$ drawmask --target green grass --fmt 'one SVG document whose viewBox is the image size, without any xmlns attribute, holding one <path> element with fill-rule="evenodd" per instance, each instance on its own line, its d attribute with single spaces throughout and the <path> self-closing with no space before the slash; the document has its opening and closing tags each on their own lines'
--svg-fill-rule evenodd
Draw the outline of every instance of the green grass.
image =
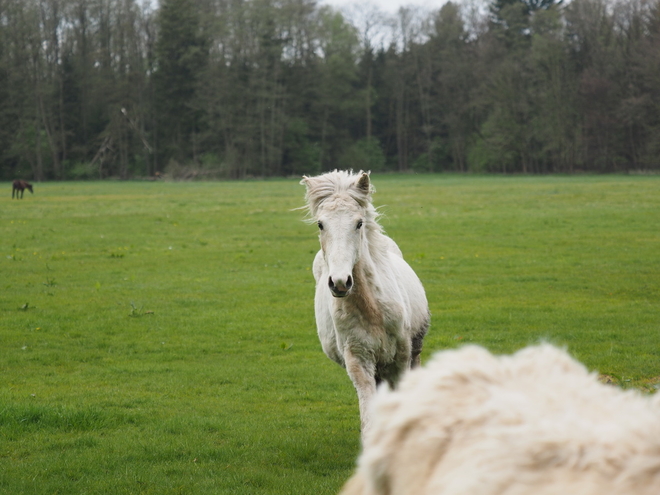
<svg viewBox="0 0 660 495">
<path fill-rule="evenodd" d="M 334 494 L 351 473 L 359 448 L 359 422 L 356 397 L 346 373 L 323 355 L 315 333 L 311 263 L 318 246 L 314 227 L 301 223 L 303 188 L 293 180 L 222 183 L 111 182 L 38 184 L 22 201 L 11 200 L 6 183 L 0 209 L 0 493 L 315 494 Z M 653 391 L 660 378 L 660 176 L 492 177 L 374 175 L 376 205 L 383 205 L 383 224 L 425 284 L 433 316 L 424 354 L 472 342 L 504 354 L 544 339 L 565 346 L 590 368 L 612 377 L 619 384 Z"/>
</svg>

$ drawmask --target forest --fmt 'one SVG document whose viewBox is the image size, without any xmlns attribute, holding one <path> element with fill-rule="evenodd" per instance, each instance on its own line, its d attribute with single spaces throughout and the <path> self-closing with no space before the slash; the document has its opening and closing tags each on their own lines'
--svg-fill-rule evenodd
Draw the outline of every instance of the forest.
<svg viewBox="0 0 660 495">
<path fill-rule="evenodd" d="M 660 169 L 660 0 L 479 0 L 449 1 L 436 11 L 409 7 L 390 17 L 370 3 L 343 12 L 310 0 L 75 0 L 0 0 L 0 180 L 19 178 L 38 181 L 169 176 L 175 178 L 244 178 L 312 174 L 339 167 L 377 171 L 509 173 L 535 174 L 593 172 L 655 173 Z"/>
</svg>

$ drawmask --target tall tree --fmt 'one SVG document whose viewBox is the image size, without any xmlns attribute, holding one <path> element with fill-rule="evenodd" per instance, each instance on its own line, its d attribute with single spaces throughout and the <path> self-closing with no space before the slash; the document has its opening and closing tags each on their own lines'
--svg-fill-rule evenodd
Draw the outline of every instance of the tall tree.
<svg viewBox="0 0 660 495">
<path fill-rule="evenodd" d="M 200 26 L 199 11 L 194 0 L 162 0 L 158 16 L 158 39 L 155 47 L 156 63 L 156 70 L 154 74 L 155 96 L 159 116 L 158 141 L 158 155 L 163 161 L 172 158 L 183 162 L 187 157 L 198 158 L 198 151 L 195 145 L 198 139 L 200 116 L 194 105 L 199 77 L 205 68 L 208 58 L 208 40 L 204 38 Z"/>
</svg>

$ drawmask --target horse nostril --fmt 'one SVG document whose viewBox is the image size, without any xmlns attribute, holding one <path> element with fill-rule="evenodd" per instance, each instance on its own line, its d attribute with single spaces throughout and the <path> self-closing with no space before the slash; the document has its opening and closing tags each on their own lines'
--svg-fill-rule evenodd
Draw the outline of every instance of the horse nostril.
<svg viewBox="0 0 660 495">
<path fill-rule="evenodd" d="M 349 290 L 352 286 L 352 277 L 349 275 L 346 282 L 346 289 Z"/>
<path fill-rule="evenodd" d="M 334 289 L 335 286 L 333 282 L 332 277 L 329 277 L 328 284 L 328 285 L 330 289 Z"/>
</svg>

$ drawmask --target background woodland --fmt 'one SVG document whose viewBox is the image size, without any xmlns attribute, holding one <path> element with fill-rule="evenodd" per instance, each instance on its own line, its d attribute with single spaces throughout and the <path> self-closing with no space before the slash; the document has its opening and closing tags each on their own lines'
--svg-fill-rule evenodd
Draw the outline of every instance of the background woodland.
<svg viewBox="0 0 660 495">
<path fill-rule="evenodd" d="M 491 3 L 447 3 L 436 12 L 404 8 L 390 18 L 371 5 L 343 13 L 309 0 L 160 0 L 159 6 L 147 0 L 0 0 L 0 179 L 64 180 L 115 177 L 125 179 L 166 173 L 176 178 L 237 178 L 312 174 L 338 167 L 378 171 L 544 173 L 655 171 L 660 170 L 660 0 L 574 0 L 563 4 L 553 0 L 495 0 Z"/>
</svg>

